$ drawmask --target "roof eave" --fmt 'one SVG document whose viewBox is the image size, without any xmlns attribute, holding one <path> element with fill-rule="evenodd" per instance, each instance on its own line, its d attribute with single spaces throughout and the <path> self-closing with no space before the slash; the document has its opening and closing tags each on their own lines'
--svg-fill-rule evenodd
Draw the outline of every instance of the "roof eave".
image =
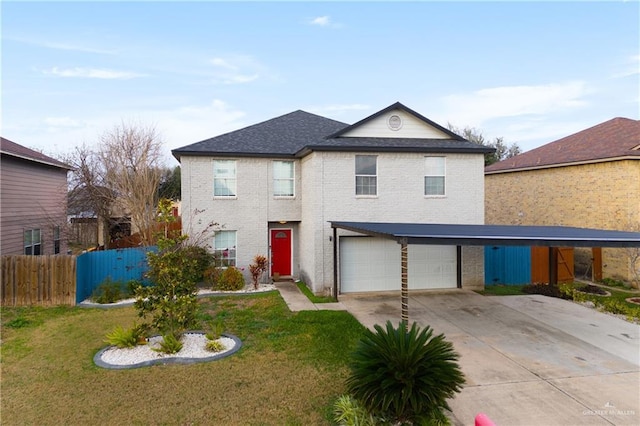
<svg viewBox="0 0 640 426">
<path fill-rule="evenodd" d="M 623 156 L 604 158 L 589 160 L 551 164 L 537 165 L 535 166 L 519 167 L 487 171 L 485 171 L 485 175 L 505 173 L 525 171 L 537 170 L 572 166 L 603 163 L 608 162 L 631 160 L 640 160 L 640 156 L 628 155 L 630 156 Z"/>
</svg>

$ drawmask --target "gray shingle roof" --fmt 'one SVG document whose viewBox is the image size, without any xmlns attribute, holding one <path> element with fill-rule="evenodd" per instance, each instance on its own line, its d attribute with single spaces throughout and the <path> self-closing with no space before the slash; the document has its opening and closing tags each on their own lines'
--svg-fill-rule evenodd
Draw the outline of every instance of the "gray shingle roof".
<svg viewBox="0 0 640 426">
<path fill-rule="evenodd" d="M 39 152 L 26 147 L 4 138 L 0 137 L 0 151 L 4 154 L 52 166 L 70 170 L 70 166 L 60 161 Z"/>
<path fill-rule="evenodd" d="M 482 154 L 495 151 L 493 149 L 473 143 L 425 118 L 419 114 L 399 103 L 396 103 L 352 125 L 305 112 L 300 110 L 238 130 L 172 150 L 173 155 L 179 160 L 182 155 L 201 156 L 289 157 L 301 157 L 313 151 L 400 152 L 422 152 L 426 153 L 467 152 Z M 373 119 L 392 109 L 402 109 L 414 115 L 419 119 L 449 135 L 452 139 L 386 138 L 362 137 L 340 137 L 344 132 Z"/>
<path fill-rule="evenodd" d="M 319 143 L 326 136 L 348 125 L 347 124 L 299 110 L 294 112 L 257 124 L 199 142 L 173 150 L 173 155 L 177 158 L 184 154 L 193 155 L 224 155 L 231 156 L 235 155 L 250 156 L 293 156 L 305 146 Z"/>
</svg>

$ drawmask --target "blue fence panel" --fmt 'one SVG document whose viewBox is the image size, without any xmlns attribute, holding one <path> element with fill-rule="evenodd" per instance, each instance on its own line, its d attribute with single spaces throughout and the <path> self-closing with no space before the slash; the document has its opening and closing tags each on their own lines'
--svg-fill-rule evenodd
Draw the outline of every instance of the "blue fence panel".
<svg viewBox="0 0 640 426">
<path fill-rule="evenodd" d="M 143 248 L 130 248 L 91 252 L 83 254 L 77 257 L 76 303 L 79 303 L 88 298 L 97 287 L 108 278 L 114 281 L 119 281 L 126 282 L 130 280 L 138 280 L 143 281 L 148 268 L 146 255 L 148 251 L 157 251 L 157 247 L 145 247 Z"/>
<path fill-rule="evenodd" d="M 499 284 L 514 285 L 527 284 L 531 282 L 531 252 L 530 247 L 512 246 L 485 246 L 485 285 L 492 285 Z"/>
</svg>

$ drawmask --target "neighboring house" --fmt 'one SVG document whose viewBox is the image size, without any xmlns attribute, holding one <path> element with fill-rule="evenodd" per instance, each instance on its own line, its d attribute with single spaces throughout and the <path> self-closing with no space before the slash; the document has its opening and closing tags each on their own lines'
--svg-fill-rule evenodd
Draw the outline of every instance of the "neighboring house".
<svg viewBox="0 0 640 426">
<path fill-rule="evenodd" d="M 208 223 L 215 222 L 222 226 L 211 241 L 219 266 L 234 265 L 246 269 L 256 254 L 268 255 L 271 275 L 300 278 L 316 293 L 331 293 L 335 287 L 341 293 L 400 289 L 400 246 L 393 241 L 369 237 L 342 230 L 334 237 L 331 221 L 484 224 L 484 154 L 493 150 L 466 140 L 398 102 L 352 125 L 347 124 L 299 110 L 258 124 L 173 150 L 173 155 L 181 162 L 183 226 L 186 233 L 200 234 Z M 483 288 L 483 247 L 468 247 L 415 245 L 410 249 L 410 289 L 457 288 Z M 338 244 L 338 255 L 334 256 L 334 244 Z"/>
<path fill-rule="evenodd" d="M 522 225 L 557 225 L 627 231 L 640 231 L 640 121 L 623 118 L 616 118 L 511 158 L 485 167 L 485 201 L 486 223 L 491 224 Z M 639 249 L 609 249 L 575 250 L 576 272 L 620 279 L 631 281 L 636 279 L 640 262 L 633 266 L 632 257 Z"/>
<path fill-rule="evenodd" d="M 6 139 L 0 137 L 1 147 L 0 183 L 1 212 L 0 235 L 2 255 L 45 255 L 67 253 L 67 244 L 64 231 L 66 222 L 67 190 L 67 173 L 70 167 L 59 161 Z"/>
</svg>

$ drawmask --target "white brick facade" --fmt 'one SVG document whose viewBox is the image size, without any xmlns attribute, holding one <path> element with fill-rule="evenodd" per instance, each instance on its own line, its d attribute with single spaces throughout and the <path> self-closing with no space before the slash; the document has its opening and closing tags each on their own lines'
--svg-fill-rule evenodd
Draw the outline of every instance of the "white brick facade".
<svg viewBox="0 0 640 426">
<path fill-rule="evenodd" d="M 409 153 L 366 153 L 377 156 L 377 197 L 361 197 L 355 195 L 355 152 L 314 152 L 300 160 L 295 160 L 296 192 L 293 199 L 273 197 L 272 158 L 237 158 L 237 196 L 226 199 L 213 196 L 213 157 L 182 157 L 183 221 L 185 231 L 195 236 L 203 231 L 209 222 L 217 222 L 227 230 L 237 230 L 237 266 L 246 270 L 256 254 L 269 255 L 269 229 L 279 227 L 294 229 L 293 275 L 302 276 L 316 293 L 326 292 L 333 287 L 333 247 L 331 221 L 405 222 L 483 224 L 484 220 L 483 156 L 472 154 L 453 154 L 441 155 L 446 158 L 445 197 L 424 197 L 425 154 Z M 463 271 L 463 283 L 478 285 L 478 267 Z M 189 214 L 197 209 L 198 215 Z"/>
<path fill-rule="evenodd" d="M 224 230 L 237 231 L 237 266 L 248 272 L 248 266 L 256 254 L 270 256 L 270 230 L 284 228 L 292 230 L 292 276 L 302 278 L 315 293 L 331 293 L 334 287 L 334 243 L 330 221 L 484 224 L 484 150 L 463 139 L 398 103 L 391 106 L 352 126 L 348 126 L 302 112 L 294 113 L 180 149 L 182 185 L 183 228 L 191 235 L 199 235 L 211 221 L 220 224 Z M 484 283 L 482 249 L 465 247 L 462 251 L 462 285 L 471 288 L 481 287 Z M 214 160 L 234 160 L 236 173 L 236 197 L 214 197 Z M 376 156 L 376 195 L 356 195 L 356 155 Z M 273 160 L 294 161 L 295 193 L 294 197 L 274 197 Z M 425 196 L 426 156 L 444 157 L 445 194 L 438 196 Z M 310 135 L 318 125 L 341 129 L 338 133 Z M 306 143 L 300 146 L 291 141 L 291 134 L 299 135 Z M 282 137 L 292 148 L 288 151 L 278 151 L 283 145 Z M 301 119 L 311 123 L 308 127 L 296 127 Z M 285 156 L 270 155 L 265 152 L 289 152 Z M 365 146 L 363 150 L 355 149 L 348 146 Z M 213 246 L 213 235 L 207 242 Z"/>
</svg>

